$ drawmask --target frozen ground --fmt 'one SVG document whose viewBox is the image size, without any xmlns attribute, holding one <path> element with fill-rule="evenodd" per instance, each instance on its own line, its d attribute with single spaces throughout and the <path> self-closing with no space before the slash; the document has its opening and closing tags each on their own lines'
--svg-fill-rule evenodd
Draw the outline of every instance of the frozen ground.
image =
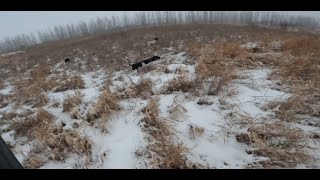
<svg viewBox="0 0 320 180">
<path fill-rule="evenodd" d="M 172 121 L 171 125 L 175 133 L 174 142 L 183 144 L 190 150 L 186 155 L 190 161 L 201 164 L 208 168 L 245 168 L 249 165 L 268 158 L 254 156 L 246 152 L 249 146 L 236 140 L 236 134 L 246 132 L 246 128 L 241 127 L 238 123 L 226 118 L 231 112 L 249 116 L 258 121 L 268 118 L 275 113 L 267 111 L 261 109 L 267 102 L 289 98 L 290 94 L 271 89 L 273 82 L 267 79 L 270 69 L 255 69 L 237 72 L 247 78 L 232 81 L 228 87 L 237 93 L 233 96 L 224 96 L 225 92 L 218 96 L 206 96 L 213 103 L 209 105 L 197 105 L 198 98 L 187 93 L 177 92 L 166 95 L 159 95 L 160 118 L 172 119 L 168 111 L 174 100 L 178 101 L 185 109 L 185 113 L 181 116 Z M 133 98 L 120 101 L 122 110 L 113 115 L 106 125 L 107 132 L 100 132 L 93 126 L 83 123 L 75 130 L 92 141 L 92 160 L 85 168 L 147 168 L 150 160 L 134 155 L 137 150 L 145 148 L 148 144 L 143 130 L 139 123 L 142 118 L 141 109 L 147 104 L 147 100 L 143 100 L 139 98 Z M 152 72 L 145 73 L 141 76 L 133 71 L 114 72 L 110 89 L 114 89 L 117 86 L 126 86 L 131 81 L 135 83 L 142 77 L 149 77 L 154 83 L 154 91 L 158 93 L 165 83 L 178 75 L 174 73 Z M 102 70 L 81 75 L 85 83 L 85 89 L 80 90 L 84 97 L 84 102 L 89 106 L 98 99 L 103 89 L 103 83 L 106 77 Z M 72 129 L 72 123 L 80 121 L 71 118 L 67 112 L 62 112 L 61 103 L 66 96 L 76 92 L 72 90 L 56 93 L 52 92 L 48 93 L 50 101 L 44 108 L 55 116 L 56 123 L 65 122 L 65 129 Z M 21 163 L 27 157 L 33 142 L 23 138 L 13 136 L 14 131 L 1 132 L 3 139 L 9 143 L 18 159 Z M 49 161 L 40 168 L 83 168 L 84 157 L 70 153 L 67 159 L 61 162 Z M 187 70 L 190 77 L 194 77 L 195 65 L 188 65 L 184 63 L 186 57 L 183 52 L 178 54 L 171 54 L 170 58 L 175 61 L 166 67 L 173 72 L 179 67 Z M 189 132 L 190 126 L 204 128 L 204 133 L 199 137 L 192 137 Z M 0 90 L 0 94 L 7 95 L 13 92 L 14 87 L 8 84 Z M 319 131 L 318 129 L 296 124 L 294 125 L 306 131 Z M 1 114 L 12 110 L 11 104 L 0 110 Z M 61 102 L 58 107 L 49 106 L 55 101 Z M 1 127 L 3 131 L 8 126 L 5 122 Z M 310 152 L 319 155 L 319 150 Z M 58 68 L 61 64 L 57 64 L 54 69 Z M 313 144 L 318 149 L 319 145 Z M 32 109 L 30 106 L 25 109 Z M 303 168 L 303 164 L 298 167 Z"/>
</svg>

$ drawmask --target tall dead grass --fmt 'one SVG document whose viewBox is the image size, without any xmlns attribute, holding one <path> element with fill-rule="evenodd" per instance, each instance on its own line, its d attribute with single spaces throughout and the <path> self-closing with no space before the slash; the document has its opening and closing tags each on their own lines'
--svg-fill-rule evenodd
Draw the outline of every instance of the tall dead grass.
<svg viewBox="0 0 320 180">
<path fill-rule="evenodd" d="M 188 148 L 187 148 L 181 144 L 177 144 L 173 142 L 172 135 L 172 129 L 168 123 L 165 119 L 159 117 L 160 110 L 159 107 L 159 98 L 156 97 L 149 100 L 147 106 L 141 111 L 144 113 L 144 117 L 142 120 L 143 125 L 143 129 L 149 133 L 153 140 L 151 142 L 147 147 L 147 150 L 151 152 L 152 156 L 151 155 L 152 160 L 151 164 L 153 168 L 168 169 L 182 169 L 199 168 L 202 166 L 192 163 L 187 159 L 186 154 L 188 152 Z"/>
<path fill-rule="evenodd" d="M 141 97 L 142 99 L 146 99 L 150 98 L 153 94 L 152 87 L 153 87 L 153 83 L 151 79 L 149 78 L 140 78 L 140 79 L 137 84 L 135 84 L 132 88 L 134 92 L 134 96 L 132 97 Z"/>
<path fill-rule="evenodd" d="M 15 97 L 18 103 L 17 105 L 29 105 L 33 107 L 41 107 L 47 104 L 48 100 L 47 96 L 45 93 L 49 91 L 60 92 L 68 90 L 75 90 L 82 89 L 86 86 L 84 82 L 80 75 L 73 74 L 69 76 L 65 74 L 55 75 L 48 76 L 50 71 L 48 68 L 43 67 L 39 66 L 39 67 L 34 68 L 31 75 L 31 79 L 20 77 L 16 77 L 16 80 L 14 84 L 16 88 L 16 94 L 15 92 L 16 97 Z"/>
<path fill-rule="evenodd" d="M 108 122 L 112 115 L 113 115 L 118 111 L 122 109 L 118 102 L 119 100 L 118 98 L 115 94 L 111 93 L 109 89 L 105 89 L 100 97 L 96 103 L 89 111 L 86 116 L 86 121 L 90 123 L 92 125 L 96 125 L 96 128 L 100 129 L 102 133 L 103 132 L 107 132 L 106 122 L 107 123 Z"/>
<path fill-rule="evenodd" d="M 170 113 L 169 116 L 170 118 L 174 120 L 178 120 L 180 118 L 184 116 L 187 111 L 187 109 L 182 105 L 183 103 L 179 98 L 178 96 L 175 96 L 172 103 L 169 107 L 168 112 Z"/>
<path fill-rule="evenodd" d="M 190 92 L 193 90 L 195 90 L 195 88 L 197 85 L 196 81 L 190 78 L 185 74 L 182 74 L 169 81 L 167 83 L 163 88 L 162 91 L 163 94 L 170 94 L 174 92 L 179 91 L 186 93 L 186 92 Z"/>
<path fill-rule="evenodd" d="M 320 105 L 319 101 L 320 85 L 320 62 L 317 57 L 320 55 L 319 43 L 316 38 L 306 37 L 290 37 L 284 41 L 284 52 L 289 55 L 278 61 L 277 65 L 272 74 L 270 78 L 280 80 L 282 85 L 289 87 L 292 93 L 292 96 L 284 102 L 277 102 L 281 105 L 278 111 L 277 109 L 277 113 L 280 119 L 287 121 L 299 120 L 298 115 L 306 115 L 320 117 Z"/>
<path fill-rule="evenodd" d="M 145 99 L 149 99 L 153 94 L 154 96 L 153 87 L 154 84 L 150 78 L 140 77 L 140 78 L 137 83 L 131 82 L 131 84 L 126 87 L 124 86 L 120 86 L 116 87 L 116 89 L 115 96 L 120 99 L 136 98 L 140 97 L 145 100 Z"/>
<path fill-rule="evenodd" d="M 48 90 L 52 90 L 55 92 L 62 92 L 68 90 L 73 90 L 84 89 L 85 87 L 85 83 L 80 75 L 76 74 L 69 75 L 65 74 L 60 74 L 60 75 L 53 77 L 52 77 L 48 80 L 46 84 L 48 88 L 45 89 Z"/>
<path fill-rule="evenodd" d="M 283 48 L 283 50 L 295 56 L 309 56 L 314 58 L 319 57 L 320 53 L 320 49 L 319 45 L 320 45 L 319 41 L 319 37 L 310 36 L 306 35 L 305 36 L 301 35 L 303 36 L 290 36 L 284 39 Z M 320 62 L 318 61 L 317 61 L 318 63 Z"/>
<path fill-rule="evenodd" d="M 264 156 L 270 159 L 266 161 L 260 162 L 263 166 L 268 167 L 279 167 L 292 168 L 299 164 L 305 163 L 309 160 L 311 160 L 311 158 L 306 152 L 304 148 L 308 146 L 308 140 L 301 129 L 288 128 L 280 122 L 277 123 L 264 123 L 253 127 L 248 129 L 248 135 L 237 136 L 238 140 L 244 137 L 248 136 L 246 143 L 253 146 L 254 150 L 248 152 L 258 156 Z"/>
<path fill-rule="evenodd" d="M 235 43 L 220 42 L 215 45 L 194 45 L 190 46 L 189 50 L 189 54 L 192 58 L 196 58 L 197 62 L 196 70 L 197 80 L 198 82 L 209 83 L 209 87 L 207 95 L 217 95 L 222 88 L 222 87 L 227 85 L 231 80 L 237 78 L 236 74 L 237 62 L 235 59 L 241 59 L 246 56 L 247 53 L 241 49 L 239 44 Z"/>
<path fill-rule="evenodd" d="M 80 91 L 76 91 L 74 95 L 68 95 L 65 99 L 64 97 L 63 106 L 63 112 L 67 112 L 72 110 L 74 108 L 78 106 L 82 103 L 83 96 L 84 96 Z"/>
<path fill-rule="evenodd" d="M 42 65 L 42 66 L 39 65 L 31 69 L 30 75 L 31 73 L 31 78 L 36 81 L 39 81 L 44 79 L 51 73 L 51 69 L 50 66 L 46 65 Z"/>
<path fill-rule="evenodd" d="M 23 163 L 25 167 L 30 168 L 37 168 L 39 167 L 49 160 L 62 161 L 67 157 L 69 153 L 75 153 L 81 155 L 91 155 L 91 147 L 92 143 L 86 138 L 81 136 L 78 132 L 71 130 L 65 130 L 59 126 L 54 123 L 54 116 L 50 114 L 50 113 L 43 109 L 38 109 L 37 114 L 33 115 L 26 116 L 12 120 L 10 127 L 10 129 L 14 129 L 17 136 L 21 136 L 29 138 L 30 140 L 34 140 L 37 144 L 36 149 L 38 148 L 39 153 L 48 155 L 40 157 L 31 155 Z"/>
</svg>

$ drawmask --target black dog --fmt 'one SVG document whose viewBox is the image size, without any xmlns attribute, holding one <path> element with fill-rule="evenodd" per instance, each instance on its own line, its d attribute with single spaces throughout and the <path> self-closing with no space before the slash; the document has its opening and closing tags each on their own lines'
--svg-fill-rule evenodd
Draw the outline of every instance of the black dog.
<svg viewBox="0 0 320 180">
<path fill-rule="evenodd" d="M 158 56 L 153 56 L 152 58 L 146 59 L 144 60 L 131 65 L 131 64 L 128 65 L 132 66 L 132 70 L 135 70 L 139 68 L 140 67 L 142 67 L 142 63 L 147 64 L 154 61 L 158 59 L 160 59 L 160 57 Z"/>
<path fill-rule="evenodd" d="M 147 64 L 153 61 L 151 59 L 147 59 L 142 61 L 144 64 Z"/>
<path fill-rule="evenodd" d="M 150 57 L 151 61 L 154 61 L 161 58 L 158 56 L 153 56 L 151 59 Z"/>
<path fill-rule="evenodd" d="M 160 59 L 160 57 L 158 56 L 152 56 L 154 57 L 141 61 L 145 64 L 147 64 L 154 61 L 158 59 Z"/>
<path fill-rule="evenodd" d="M 140 67 L 142 67 L 142 62 L 137 62 L 139 63 L 136 63 L 129 66 L 132 66 L 132 70 L 135 70 L 139 68 Z"/>
<path fill-rule="evenodd" d="M 70 59 L 69 58 L 65 58 L 64 62 L 65 60 L 65 64 L 66 63 L 70 61 Z"/>
</svg>

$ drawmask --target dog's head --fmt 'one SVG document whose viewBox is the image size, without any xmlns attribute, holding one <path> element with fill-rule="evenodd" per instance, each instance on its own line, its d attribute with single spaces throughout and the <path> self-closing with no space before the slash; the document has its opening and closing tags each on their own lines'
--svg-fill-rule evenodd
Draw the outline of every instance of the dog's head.
<svg viewBox="0 0 320 180">
<path fill-rule="evenodd" d="M 65 58 L 64 62 L 66 63 L 70 61 L 70 58 Z"/>
</svg>

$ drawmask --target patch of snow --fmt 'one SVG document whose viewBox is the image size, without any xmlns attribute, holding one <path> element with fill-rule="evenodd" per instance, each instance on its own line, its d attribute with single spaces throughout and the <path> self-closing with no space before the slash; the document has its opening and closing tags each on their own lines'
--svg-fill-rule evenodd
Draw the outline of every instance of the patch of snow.
<svg viewBox="0 0 320 180">
<path fill-rule="evenodd" d="M 246 153 L 246 145 L 238 143 L 233 135 L 229 138 L 223 137 L 228 134 L 223 134 L 224 128 L 228 127 L 227 123 L 222 116 L 222 115 L 217 112 L 210 110 L 216 105 L 208 106 L 201 106 L 197 105 L 196 101 L 185 101 L 181 102 L 187 111 L 186 114 L 180 121 L 176 121 L 174 127 L 178 138 L 177 143 L 182 142 L 190 151 L 187 156 L 191 161 L 200 163 L 211 168 L 245 168 L 250 163 L 258 160 L 258 159 Z M 168 106 L 172 105 L 174 95 L 162 95 L 160 101 L 161 116 L 167 117 Z M 190 125 L 195 125 L 204 128 L 204 132 L 203 137 L 195 139 L 191 138 L 189 133 Z"/>
<path fill-rule="evenodd" d="M 15 52 L 8 53 L 2 54 L 0 55 L 3 57 L 5 57 L 17 54 L 24 53 L 24 51 L 17 51 Z"/>
<path fill-rule="evenodd" d="M 187 70 L 188 72 L 188 74 L 189 72 L 191 76 L 194 76 L 195 70 L 195 66 L 193 65 L 177 64 L 171 64 L 167 66 L 168 69 L 172 71 L 176 71 L 177 68 L 181 68 Z"/>
<path fill-rule="evenodd" d="M 239 47 L 243 48 L 250 49 L 248 50 L 260 48 L 260 42 L 249 42 L 247 43 L 242 45 Z"/>
<path fill-rule="evenodd" d="M 80 168 L 78 169 L 89 168 L 83 164 L 85 164 L 85 159 L 84 157 L 80 157 L 77 155 L 71 155 L 71 156 L 65 159 L 64 162 L 60 162 L 50 161 L 49 162 L 45 164 L 41 167 L 38 169 L 75 169 Z"/>
<path fill-rule="evenodd" d="M 92 129 L 86 127 L 85 133 L 94 143 L 93 150 L 92 148 L 93 153 L 102 158 L 99 162 L 94 165 L 93 164 L 94 168 L 108 168 L 115 169 L 113 168 L 129 169 L 136 168 L 137 157 L 135 156 L 135 152 L 140 148 L 147 145 L 144 139 L 144 135 L 139 126 L 138 125 L 139 120 L 139 116 L 136 116 L 135 112 L 131 112 L 127 113 L 119 114 L 117 118 L 115 116 L 111 122 L 107 124 L 108 128 L 108 134 L 103 134 Z M 107 156 L 103 157 L 104 152 Z"/>
<path fill-rule="evenodd" d="M 258 115 L 265 116 L 270 112 L 265 112 L 260 109 L 266 102 L 277 100 L 284 100 L 290 97 L 290 95 L 283 92 L 270 89 L 272 82 L 266 79 L 271 70 L 265 69 L 259 69 L 257 70 L 251 70 L 243 71 L 244 74 L 249 75 L 249 79 L 245 79 L 241 80 L 234 84 L 234 88 L 239 92 L 232 100 L 227 101 L 231 103 L 235 103 L 239 104 L 239 109 L 246 113 L 251 115 L 253 117 L 257 117 Z"/>
<path fill-rule="evenodd" d="M 63 63 L 64 62 L 59 62 L 61 63 L 58 63 L 54 66 L 52 70 L 58 70 L 58 69 Z M 59 70 L 60 70 L 60 69 L 59 68 Z"/>
<path fill-rule="evenodd" d="M 15 132 L 16 131 L 12 130 L 11 131 L 4 133 L 1 134 L 1 136 L 6 143 L 8 143 L 15 148 L 11 149 L 12 152 L 20 163 L 24 162 L 23 161 L 27 156 L 27 155 L 31 149 L 31 145 L 30 147 L 31 142 L 25 143 L 21 143 L 26 141 L 26 138 L 15 138 L 14 136 Z"/>
<path fill-rule="evenodd" d="M 9 95 L 12 91 L 14 88 L 14 86 L 8 85 L 4 88 L 5 89 L 0 90 L 0 94 L 7 95 Z"/>
<path fill-rule="evenodd" d="M 148 44 L 146 45 L 150 46 L 156 43 L 156 40 L 153 40 L 146 43 Z"/>
<path fill-rule="evenodd" d="M 27 156 L 31 149 L 31 148 L 30 144 L 24 144 L 19 146 L 15 148 L 14 148 L 13 152 L 18 161 L 21 163 L 25 160 Z"/>
</svg>

